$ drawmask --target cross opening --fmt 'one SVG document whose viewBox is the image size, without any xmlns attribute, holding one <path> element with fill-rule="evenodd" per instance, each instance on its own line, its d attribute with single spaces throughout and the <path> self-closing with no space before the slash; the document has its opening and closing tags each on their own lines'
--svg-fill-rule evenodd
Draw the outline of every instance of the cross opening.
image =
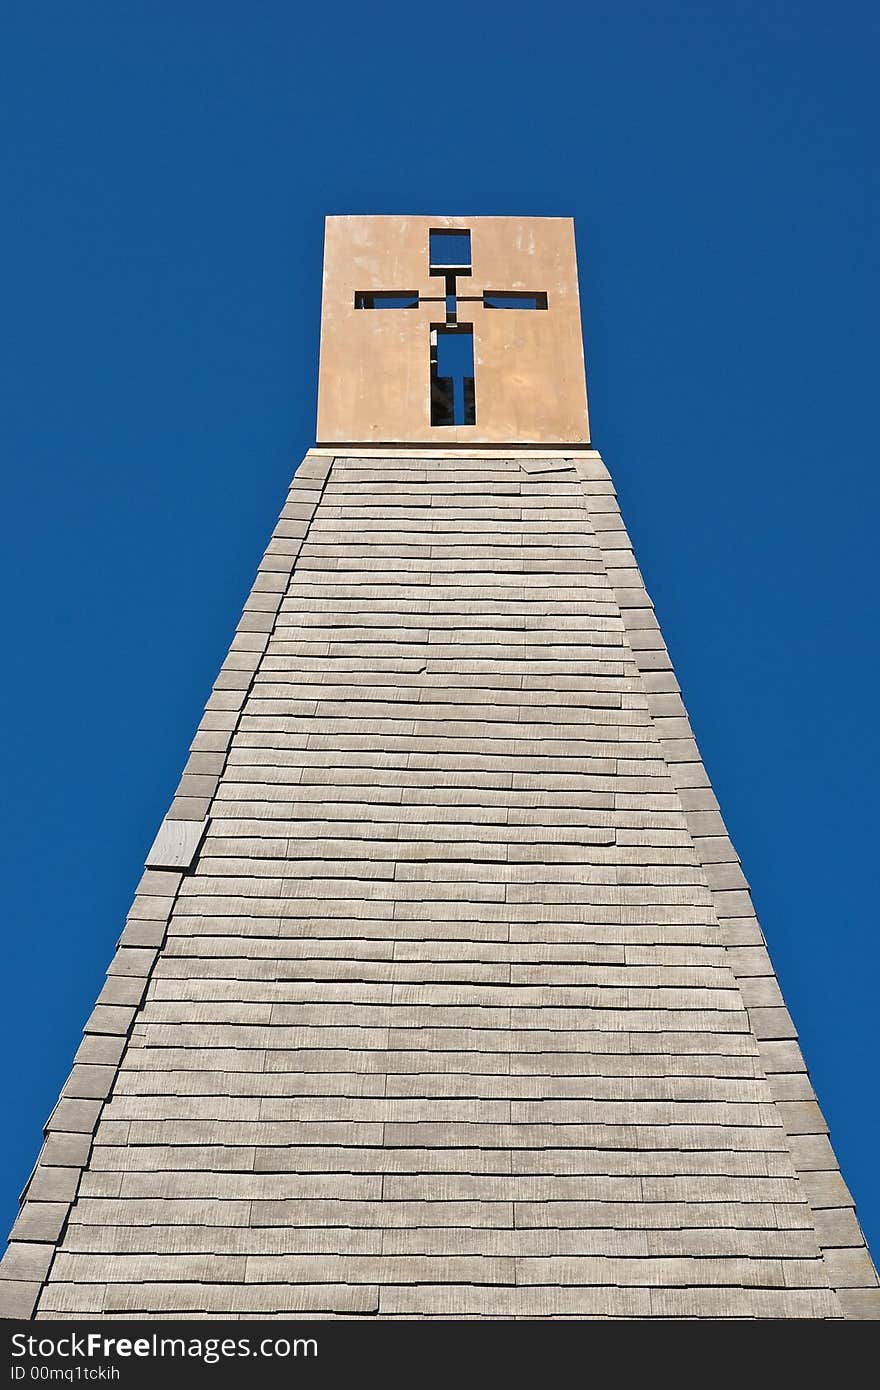
<svg viewBox="0 0 880 1390">
<path fill-rule="evenodd" d="M 460 229 L 431 229 L 429 233 L 429 275 L 444 278 L 444 294 L 422 296 L 418 291 L 355 291 L 354 308 L 367 310 L 418 308 L 422 303 L 443 304 L 445 312 L 445 323 L 432 323 L 430 333 L 430 374 L 429 405 L 431 426 L 476 425 L 476 406 L 473 325 L 458 323 L 458 300 L 494 310 L 546 310 L 549 304 L 546 291 L 484 291 L 480 294 L 458 295 L 458 276 L 472 276 L 471 231 Z"/>
</svg>

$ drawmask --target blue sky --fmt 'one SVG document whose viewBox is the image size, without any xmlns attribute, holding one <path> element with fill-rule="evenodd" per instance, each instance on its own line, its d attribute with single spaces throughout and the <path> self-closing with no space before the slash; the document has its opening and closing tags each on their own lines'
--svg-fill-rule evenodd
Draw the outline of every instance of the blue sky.
<svg viewBox="0 0 880 1390">
<path fill-rule="evenodd" d="M 743 862 L 834 1141 L 875 1251 L 880 1247 L 877 1073 L 878 930 L 877 386 L 876 5 L 738 0 L 733 3 L 482 3 L 443 15 L 413 4 L 299 6 L 277 0 L 13 2 L 5 5 L 0 50 L 0 229 L 4 628 L 2 818 L 4 929 L 0 1057 L 7 1131 L 0 1155 L 0 1224 L 8 1226 L 152 841 L 294 466 L 313 439 L 323 215 L 350 212 L 566 214 L 576 217 L 593 437 L 611 468 L 709 770 Z"/>
</svg>

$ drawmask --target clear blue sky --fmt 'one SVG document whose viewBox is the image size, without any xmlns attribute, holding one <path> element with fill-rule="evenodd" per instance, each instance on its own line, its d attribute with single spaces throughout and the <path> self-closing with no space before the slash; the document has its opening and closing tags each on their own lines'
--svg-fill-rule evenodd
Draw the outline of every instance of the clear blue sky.
<svg viewBox="0 0 880 1390">
<path fill-rule="evenodd" d="M 877 432 L 878 322 L 876 111 L 877 5 L 766 0 L 524 4 L 517 0 L 438 11 L 412 3 L 294 5 L 290 0 L 81 0 L 6 0 L 0 45 L 3 542 L 2 817 L 4 936 L 0 1056 L 5 1117 L 0 1208 L 5 1232 L 119 931 L 137 879 L 295 464 L 313 439 L 323 214 L 402 212 L 573 214 L 577 223 L 593 436 L 611 468 L 710 772 L 746 870 L 838 1153 L 876 1251 L 880 1246 L 878 1163 L 878 867 Z"/>
</svg>

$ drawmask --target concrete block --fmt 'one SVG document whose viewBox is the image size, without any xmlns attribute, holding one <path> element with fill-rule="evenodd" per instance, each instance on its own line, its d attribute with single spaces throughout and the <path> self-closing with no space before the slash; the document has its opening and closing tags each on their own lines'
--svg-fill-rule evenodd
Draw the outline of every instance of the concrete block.
<svg viewBox="0 0 880 1390">
<path fill-rule="evenodd" d="M 786 1102 L 777 1103 L 777 1109 L 788 1134 L 826 1134 L 828 1130 L 827 1123 L 816 1101 Z"/>
<path fill-rule="evenodd" d="M 81 1168 L 86 1164 L 91 1150 L 92 1136 L 89 1134 L 54 1131 L 47 1136 L 40 1155 L 40 1162 L 48 1166 L 72 1167 Z"/>
<path fill-rule="evenodd" d="M 129 919 L 119 939 L 119 947 L 153 947 L 158 948 L 164 940 L 167 924 L 163 921 Z"/>
<path fill-rule="evenodd" d="M 92 1133 L 103 1105 L 100 1099 L 60 1099 L 56 1104 L 45 1126 L 46 1135 L 53 1131 L 59 1130 L 71 1133 Z"/>
<path fill-rule="evenodd" d="M 837 1248 L 824 1250 L 824 1259 L 830 1275 L 832 1284 L 837 1289 L 856 1288 L 877 1289 L 878 1285 L 877 1275 L 867 1250 L 865 1246 L 847 1249 Z"/>
<path fill-rule="evenodd" d="M 106 1099 L 112 1087 L 116 1074 L 116 1066 L 86 1065 L 74 1065 L 74 1066 L 62 1090 L 62 1098 L 89 1099 Z"/>
<path fill-rule="evenodd" d="M 145 977 L 125 974 L 108 975 L 96 1001 L 99 1006 L 138 1006 L 142 1001 L 147 982 Z"/>
<path fill-rule="evenodd" d="M 136 1008 L 132 1007 L 106 1005 L 96 1005 L 84 1028 L 84 1032 L 123 1035 L 128 1033 L 135 1016 Z"/>
<path fill-rule="evenodd" d="M 798 1036 L 787 1009 L 783 1007 L 772 1008 L 754 1008 L 749 1010 L 749 1019 L 758 1041 L 794 1039 Z"/>
<path fill-rule="evenodd" d="M 841 1287 L 838 1291 L 838 1298 L 846 1318 L 857 1320 L 880 1320 L 880 1288 L 852 1289 Z"/>
<path fill-rule="evenodd" d="M 820 1173 L 804 1172 L 800 1174 L 800 1180 L 810 1204 L 814 1209 L 849 1207 L 854 1205 L 852 1197 L 838 1170 Z"/>
<path fill-rule="evenodd" d="M 45 1279 L 54 1253 L 54 1246 L 47 1243 L 27 1242 L 16 1240 L 9 1243 L 0 1263 L 0 1280 L 11 1280 L 25 1282 L 41 1281 Z"/>
<path fill-rule="evenodd" d="M 837 1208 L 815 1209 L 813 1214 L 816 1232 L 821 1248 L 826 1249 L 830 1247 L 859 1247 L 864 1244 L 864 1236 L 862 1232 L 853 1207 L 845 1206 Z M 810 1143 L 822 1141 L 811 1140 Z M 806 1168 L 811 1165 L 802 1165 Z"/>
<path fill-rule="evenodd" d="M 31 1318 L 42 1287 L 40 1281 L 17 1281 L 3 1278 L 0 1282 L 0 1318 L 7 1319 L 26 1320 Z"/>
<path fill-rule="evenodd" d="M 59 1238 L 70 1209 L 70 1201 L 40 1201 L 28 1199 L 21 1206 L 9 1238 L 25 1241 L 42 1241 L 55 1242 Z"/>
<path fill-rule="evenodd" d="M 211 806 L 212 796 L 198 796 L 177 795 L 173 800 L 166 817 L 166 822 L 174 820 L 204 822 Z"/>
<path fill-rule="evenodd" d="M 126 1044 L 126 1038 L 118 1036 L 97 1034 L 90 1034 L 83 1037 L 74 1059 L 76 1063 L 107 1065 L 117 1065 L 121 1058 Z"/>
<path fill-rule="evenodd" d="M 741 978 L 739 982 L 743 1002 L 750 1011 L 757 1008 L 784 1008 L 784 1000 L 777 982 L 775 976 Z"/>
<path fill-rule="evenodd" d="M 68 1167 L 54 1168 L 38 1165 L 33 1174 L 26 1190 L 27 1203 L 71 1203 L 75 1197 L 80 1178 L 80 1170 Z"/>
</svg>

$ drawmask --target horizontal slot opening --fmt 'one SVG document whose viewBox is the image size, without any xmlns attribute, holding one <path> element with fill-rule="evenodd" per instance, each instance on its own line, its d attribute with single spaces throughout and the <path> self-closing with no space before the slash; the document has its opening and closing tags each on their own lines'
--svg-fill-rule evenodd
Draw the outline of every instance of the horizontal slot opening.
<svg viewBox="0 0 880 1390">
<path fill-rule="evenodd" d="M 482 300 L 484 308 L 492 309 L 546 310 L 548 306 L 547 292 L 497 292 L 485 291 Z"/>
<path fill-rule="evenodd" d="M 354 305 L 355 309 L 398 309 L 417 308 L 419 304 L 419 291 L 355 291 Z"/>
</svg>

